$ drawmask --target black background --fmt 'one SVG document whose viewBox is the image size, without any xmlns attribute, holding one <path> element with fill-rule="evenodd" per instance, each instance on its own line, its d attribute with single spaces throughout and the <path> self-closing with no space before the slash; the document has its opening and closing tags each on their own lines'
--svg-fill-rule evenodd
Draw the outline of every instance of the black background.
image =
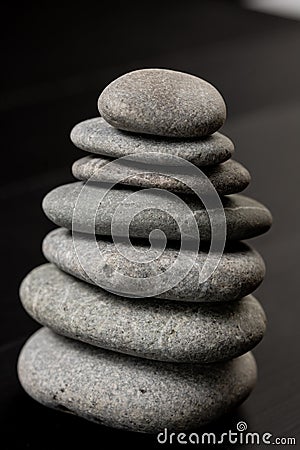
<svg viewBox="0 0 300 450">
<path fill-rule="evenodd" d="M 152 2 L 143 4 L 126 2 L 104 5 L 100 2 L 65 6 L 24 4 L 2 8 L 1 43 L 1 174 L 0 181 L 1 215 L 1 303 L 0 348 L 1 366 L 0 379 L 1 399 L 0 441 L 2 449 L 57 449 L 67 442 L 67 448 L 103 448 L 140 445 L 149 448 L 157 448 L 155 437 L 111 430 L 69 415 L 50 410 L 36 403 L 23 392 L 16 378 L 16 360 L 21 347 L 29 335 L 39 327 L 21 308 L 18 298 L 18 287 L 23 277 L 34 267 L 44 262 L 40 247 L 43 236 L 54 227 L 44 216 L 40 207 L 43 196 L 52 188 L 72 179 L 70 169 L 72 162 L 84 153 L 70 144 L 69 131 L 77 122 L 97 115 L 97 98 L 101 91 L 111 80 L 130 70 L 146 67 L 166 67 L 193 73 L 215 84 L 225 97 L 228 107 L 228 120 L 222 130 L 232 138 L 236 145 L 235 158 L 248 167 L 252 175 L 252 184 L 245 192 L 266 204 L 274 215 L 274 226 L 269 234 L 251 241 L 265 258 L 268 269 L 266 279 L 256 294 L 264 306 L 269 320 L 267 336 L 255 351 L 259 369 L 259 381 L 253 394 L 239 410 L 211 426 L 209 430 L 234 430 L 238 420 L 246 420 L 249 431 L 269 432 L 276 436 L 294 436 L 300 438 L 299 410 L 300 398 L 299 324 L 300 308 L 298 283 L 300 242 L 299 238 L 300 86 L 300 22 L 244 10 L 237 2 L 212 1 Z"/>
</svg>

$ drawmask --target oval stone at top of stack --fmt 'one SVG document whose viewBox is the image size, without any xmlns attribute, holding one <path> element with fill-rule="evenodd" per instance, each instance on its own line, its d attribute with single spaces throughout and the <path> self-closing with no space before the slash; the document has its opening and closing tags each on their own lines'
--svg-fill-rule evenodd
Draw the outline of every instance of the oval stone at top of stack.
<svg viewBox="0 0 300 450">
<path fill-rule="evenodd" d="M 224 135 L 218 132 L 204 138 L 183 139 L 169 138 L 163 138 L 159 136 L 151 136 L 126 132 L 113 127 L 106 122 L 102 117 L 89 119 L 78 124 L 71 130 L 71 140 L 77 147 L 85 151 L 108 156 L 114 158 L 132 155 L 139 155 L 143 153 L 157 153 L 158 163 L 160 154 L 180 157 L 198 166 L 215 165 L 223 162 L 229 159 L 232 155 L 234 151 L 234 146 L 231 140 Z M 169 163 L 172 164 L 172 158 Z"/>
<path fill-rule="evenodd" d="M 127 131 L 164 136 L 189 138 L 206 136 L 213 133 L 222 126 L 226 118 L 226 106 L 221 94 L 209 83 L 202 79 L 190 74 L 166 69 L 143 69 L 131 72 L 119 77 L 108 85 L 101 94 L 98 101 L 98 108 L 102 117 L 114 127 Z"/>
</svg>

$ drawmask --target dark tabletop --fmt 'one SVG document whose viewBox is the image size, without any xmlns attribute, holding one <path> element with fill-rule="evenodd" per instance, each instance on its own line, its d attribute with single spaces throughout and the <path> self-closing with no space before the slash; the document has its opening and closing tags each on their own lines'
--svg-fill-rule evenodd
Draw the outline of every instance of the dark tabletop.
<svg viewBox="0 0 300 450">
<path fill-rule="evenodd" d="M 204 1 L 200 2 L 151 2 L 145 12 L 140 5 L 124 2 L 118 7 L 84 5 L 68 7 L 32 6 L 8 7 L 3 16 L 1 51 L 3 65 L 1 86 L 2 100 L 0 109 L 2 130 L 1 175 L 1 258 L 2 290 L 0 338 L 0 375 L 1 449 L 59 449 L 67 441 L 69 448 L 103 448 L 140 445 L 146 448 L 159 448 L 155 436 L 116 431 L 41 406 L 24 393 L 17 380 L 16 361 L 21 347 L 30 334 L 39 327 L 23 310 L 18 299 L 18 287 L 22 279 L 31 269 L 45 261 L 41 253 L 41 240 L 54 227 L 41 212 L 41 199 L 52 187 L 71 180 L 70 165 L 84 153 L 71 145 L 68 135 L 72 126 L 81 120 L 97 115 L 96 102 L 98 95 L 107 83 L 128 70 L 145 67 L 166 67 L 194 73 L 210 81 L 220 89 L 228 103 L 228 121 L 222 130 L 234 140 L 236 147 L 235 158 L 246 166 L 252 174 L 252 183 L 245 193 L 266 204 L 274 215 L 273 229 L 266 235 L 251 241 L 264 257 L 267 265 L 267 277 L 255 294 L 262 302 L 268 317 L 268 329 L 264 341 L 254 350 L 259 370 L 259 378 L 255 391 L 240 409 L 207 428 L 214 431 L 234 430 L 239 419 L 247 422 L 249 431 L 296 437 L 300 440 L 300 371 L 299 348 L 300 333 L 299 270 L 300 241 L 299 237 L 300 89 L 300 22 L 243 10 L 237 2 Z"/>
</svg>

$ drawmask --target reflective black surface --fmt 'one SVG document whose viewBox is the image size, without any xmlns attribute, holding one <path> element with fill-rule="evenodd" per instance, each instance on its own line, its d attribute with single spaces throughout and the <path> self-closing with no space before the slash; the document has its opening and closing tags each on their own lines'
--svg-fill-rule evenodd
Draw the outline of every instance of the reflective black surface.
<svg viewBox="0 0 300 450">
<path fill-rule="evenodd" d="M 269 432 L 276 436 L 299 436 L 300 372 L 299 348 L 300 332 L 299 322 L 300 312 L 298 275 L 300 243 L 299 237 L 300 89 L 300 62 L 298 56 L 300 45 L 300 23 L 243 10 L 234 2 L 203 2 L 161 3 L 151 2 L 145 12 L 138 6 L 129 4 L 104 10 L 100 2 L 95 7 L 86 3 L 72 9 L 25 5 L 19 8 L 11 6 L 3 16 L 1 53 L 4 66 L 2 71 L 1 134 L 1 259 L 2 288 L 0 340 L 1 449 L 38 449 L 69 448 L 103 448 L 139 445 L 149 449 L 159 447 L 154 436 L 141 435 L 108 429 L 65 414 L 47 409 L 30 399 L 21 389 L 16 376 L 16 363 L 18 352 L 28 336 L 39 327 L 21 308 L 18 298 L 18 286 L 27 272 L 44 261 L 40 247 L 42 239 L 53 226 L 41 212 L 41 199 L 51 188 L 71 180 L 70 165 L 84 153 L 71 146 L 68 135 L 71 127 L 81 120 L 97 115 L 96 100 L 105 85 L 120 74 L 132 69 L 153 66 L 173 68 L 193 73 L 209 80 L 221 90 L 228 104 L 228 120 L 223 130 L 237 144 L 235 157 L 252 172 L 252 184 L 245 192 L 269 206 L 274 216 L 274 226 L 268 234 L 251 241 L 264 256 L 267 266 L 267 277 L 256 293 L 265 308 L 269 321 L 267 335 L 255 351 L 259 370 L 259 381 L 253 394 L 237 412 L 210 426 L 210 430 L 234 430 L 239 419 L 247 422 L 249 431 Z"/>
</svg>

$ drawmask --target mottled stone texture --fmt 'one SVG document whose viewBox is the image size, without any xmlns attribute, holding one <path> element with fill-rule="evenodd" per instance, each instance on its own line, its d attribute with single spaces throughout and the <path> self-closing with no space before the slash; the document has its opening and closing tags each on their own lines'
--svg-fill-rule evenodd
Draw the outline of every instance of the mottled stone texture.
<svg viewBox="0 0 300 450">
<path fill-rule="evenodd" d="M 251 295 L 237 302 L 210 304 L 183 303 L 150 299 L 129 299 L 111 294 L 104 290 L 75 279 L 61 271 L 53 265 L 47 264 L 35 269 L 24 279 L 20 291 L 20 296 L 24 307 L 35 320 L 51 328 L 58 333 L 103 348 L 137 356 L 162 361 L 208 363 L 230 359 L 241 355 L 252 349 L 261 339 L 265 331 L 265 315 L 258 301 Z"/>
<path fill-rule="evenodd" d="M 178 256 L 178 250 L 171 247 L 166 248 L 162 255 L 149 264 L 141 264 L 136 253 L 125 244 L 119 248 L 127 256 L 127 260 L 110 240 L 98 239 L 96 244 L 87 236 L 83 234 L 77 237 L 75 248 L 71 233 L 62 228 L 54 230 L 47 235 L 43 243 L 43 251 L 46 258 L 64 271 L 85 281 L 101 286 L 105 283 L 111 287 L 111 291 L 120 295 L 124 295 L 122 280 L 118 277 L 119 273 L 138 279 L 142 291 L 146 279 L 162 273 L 173 264 Z M 207 253 L 203 251 L 199 253 L 195 263 L 186 277 L 178 283 L 178 274 L 174 273 L 175 279 L 173 288 L 159 295 L 160 298 L 185 301 L 202 301 L 207 302 L 230 301 L 244 297 L 256 289 L 263 279 L 265 272 L 264 262 L 258 253 L 249 246 L 243 243 L 238 243 L 230 245 L 223 255 L 217 268 L 208 280 L 203 283 L 199 284 L 199 273 L 207 257 Z M 134 246 L 140 253 L 141 258 L 147 248 L 144 244 L 138 243 Z M 78 254 L 83 256 L 89 275 L 83 267 L 78 258 Z M 189 263 L 190 252 L 185 250 L 184 254 L 186 263 Z"/>
<path fill-rule="evenodd" d="M 213 133 L 222 126 L 226 118 L 226 106 L 220 93 L 209 83 L 193 75 L 165 69 L 143 69 L 128 73 L 118 78 L 109 84 L 100 95 L 98 102 L 98 108 L 101 115 L 107 122 L 117 128 L 134 132 L 173 137 L 202 137 Z"/>
<path fill-rule="evenodd" d="M 156 153 L 158 163 L 159 161 L 159 154 L 175 156 L 182 158 L 198 166 L 203 166 L 217 164 L 223 162 L 231 157 L 234 151 L 234 146 L 232 142 L 229 138 L 218 132 L 203 138 L 182 139 L 176 138 L 165 138 L 157 136 L 143 135 L 139 133 L 132 133 L 119 130 L 111 126 L 102 118 L 98 117 L 84 121 L 76 125 L 71 132 L 71 140 L 79 148 L 88 152 L 109 156 L 115 158 L 131 155 L 139 155 L 143 153 Z"/>
<path fill-rule="evenodd" d="M 115 187 L 111 190 L 105 185 L 98 183 L 90 183 L 86 185 L 80 181 L 58 187 L 47 194 L 43 201 L 43 209 L 49 219 L 59 226 L 78 231 L 91 232 L 101 235 L 112 235 L 112 219 L 118 208 L 122 208 L 116 220 L 116 224 L 113 235 L 125 236 L 123 227 L 124 221 L 130 223 L 129 236 L 139 238 L 148 238 L 151 231 L 155 229 L 161 229 L 169 240 L 180 240 L 182 233 L 179 226 L 179 220 L 186 215 L 186 206 L 196 222 L 202 240 L 211 240 L 211 227 L 209 215 L 198 196 L 183 196 L 184 206 L 175 195 L 171 196 L 167 195 L 162 191 L 142 191 L 139 195 L 129 196 L 137 192 L 133 189 L 128 187 Z M 259 202 L 241 195 L 234 194 L 222 199 L 225 214 L 228 240 L 238 240 L 247 239 L 262 234 L 270 228 L 272 219 L 270 212 Z M 90 225 L 95 216 L 95 227 Z M 136 213 L 137 202 L 141 212 Z M 75 207 L 77 212 L 74 217 Z"/>
<path fill-rule="evenodd" d="M 42 329 L 33 335 L 25 345 L 19 357 L 18 366 L 19 379 L 25 390 L 38 401 L 48 406 L 73 413 L 102 424 L 128 430 L 157 433 L 166 427 L 172 430 L 186 430 L 198 427 L 210 422 L 239 404 L 248 396 L 256 381 L 256 366 L 253 356 L 249 353 L 228 362 L 219 363 L 212 366 L 208 365 L 164 363 L 129 356 L 101 349 L 56 335 L 47 329 Z"/>
<path fill-rule="evenodd" d="M 251 294 L 265 277 L 265 267 L 261 256 L 241 240 L 257 236 L 270 228 L 272 220 L 269 210 L 253 199 L 238 194 L 250 183 L 250 174 L 242 165 L 230 159 L 235 149 L 230 139 L 217 131 L 226 119 L 226 107 L 222 96 L 212 85 L 192 75 L 164 69 L 142 69 L 123 75 L 108 85 L 99 97 L 98 105 L 101 116 L 77 124 L 70 133 L 74 145 L 90 153 L 73 164 L 73 175 L 81 181 L 58 187 L 47 194 L 43 201 L 43 209 L 50 220 L 62 227 L 49 233 L 43 241 L 43 253 L 49 262 L 31 271 L 20 285 L 20 297 L 25 310 L 38 322 L 44 326 L 27 341 L 20 354 L 18 368 L 20 382 L 29 395 L 45 405 L 106 425 L 133 431 L 157 433 L 167 429 L 173 432 L 199 428 L 239 405 L 250 393 L 256 381 L 256 364 L 250 350 L 259 343 L 265 333 L 266 317 L 260 304 Z"/>
<path fill-rule="evenodd" d="M 147 164 L 130 164 L 130 161 L 125 161 L 115 160 L 113 167 L 109 164 L 112 160 L 106 157 L 98 157 L 94 155 L 89 155 L 74 162 L 72 169 L 73 174 L 78 180 L 87 181 L 113 183 L 115 182 L 126 185 L 145 188 L 158 188 L 165 189 L 172 192 L 194 194 L 192 188 L 196 185 L 200 192 L 208 192 L 202 177 L 180 171 L 183 176 L 184 180 L 178 179 L 178 174 L 176 168 L 168 167 L 166 174 L 164 170 L 159 173 L 159 166 L 157 166 L 157 171 L 147 171 Z M 213 166 L 203 167 L 202 171 L 208 178 L 220 196 L 240 192 L 247 187 L 250 181 L 250 174 L 242 165 L 232 159 L 227 162 Z M 132 175 L 128 178 L 127 173 L 128 168 L 132 171 Z"/>
</svg>

